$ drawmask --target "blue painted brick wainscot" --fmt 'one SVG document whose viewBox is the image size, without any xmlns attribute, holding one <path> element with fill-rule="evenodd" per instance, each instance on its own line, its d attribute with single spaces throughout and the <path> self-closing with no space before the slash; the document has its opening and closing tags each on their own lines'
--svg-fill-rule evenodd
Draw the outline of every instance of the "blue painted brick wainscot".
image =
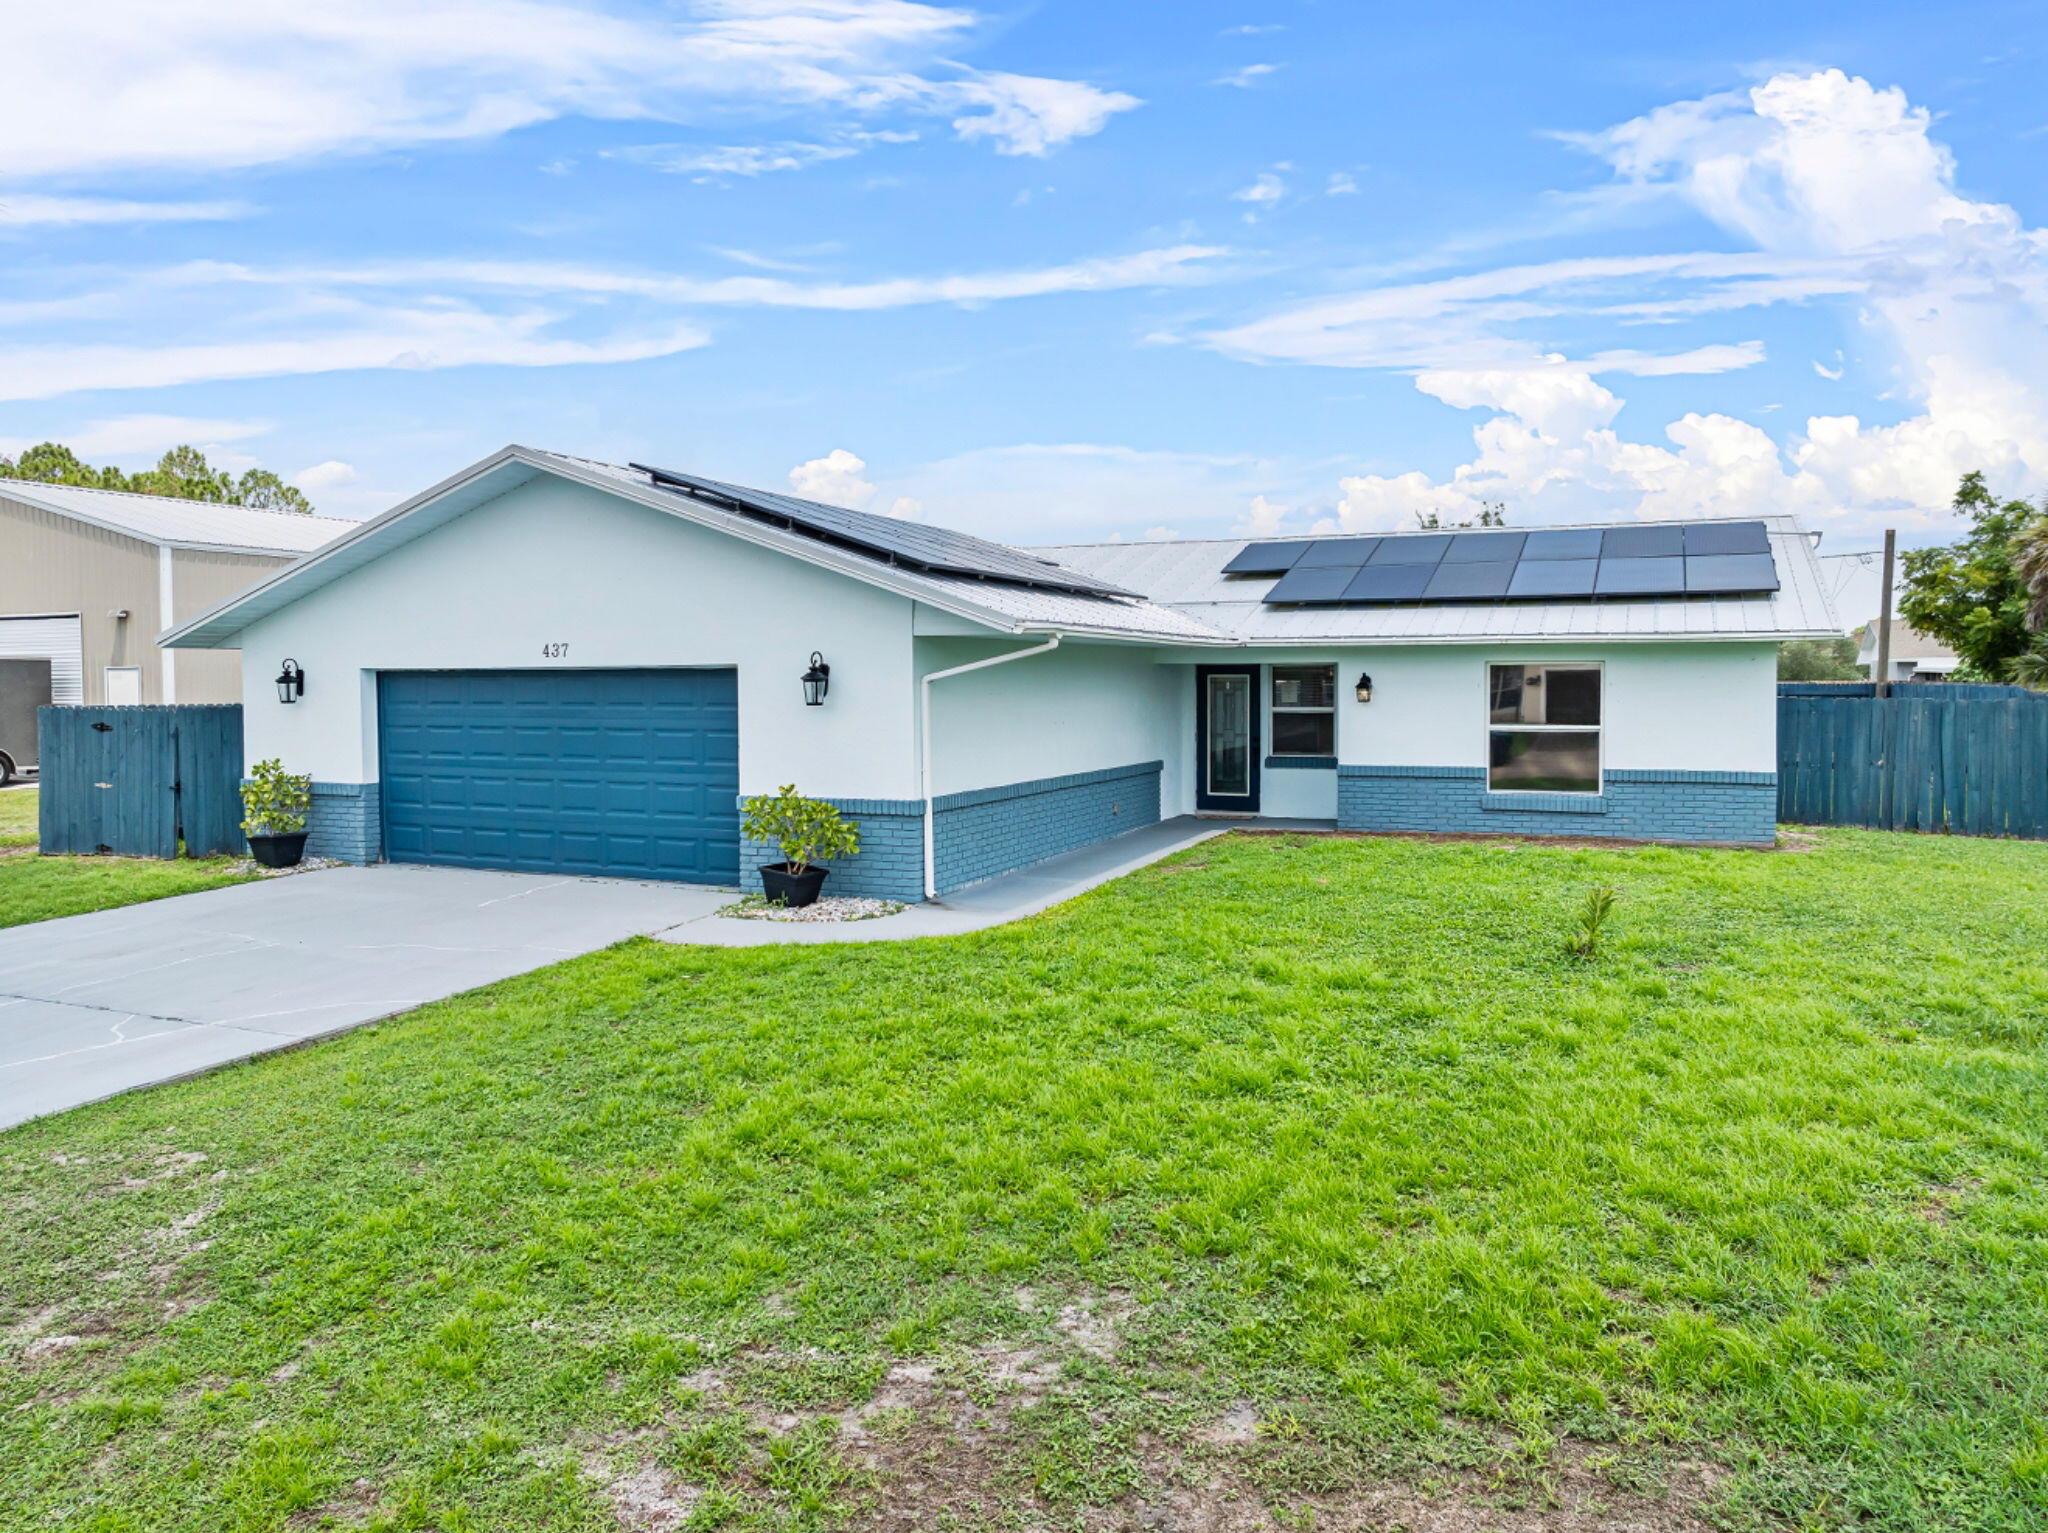
<svg viewBox="0 0 2048 1533">
<path fill-rule="evenodd" d="M 933 831 L 938 890 L 941 894 L 1159 821 L 1162 762 L 1151 762 L 941 795 L 936 799 Z M 884 898 L 913 902 L 924 898 L 922 800 L 832 799 L 843 815 L 859 825 L 861 849 L 854 857 L 828 862 L 827 894 Z M 742 888 L 760 893 L 759 866 L 782 860 L 775 844 L 741 840 Z"/>
<path fill-rule="evenodd" d="M 1488 791 L 1483 767 L 1381 766 L 1342 764 L 1338 769 L 1340 829 L 1492 834 L 1605 836 L 1630 839 L 1771 844 L 1775 838 L 1777 787 L 1774 773 L 1715 771 L 1610 769 L 1599 794 Z"/>
<path fill-rule="evenodd" d="M 852 857 L 823 863 L 830 871 L 823 890 L 824 895 L 866 897 L 915 902 L 923 899 L 923 800 L 906 799 L 845 799 L 829 799 L 845 818 L 858 824 L 861 849 Z M 762 889 L 758 868 L 783 861 L 780 848 L 773 843 L 749 840 L 743 837 L 740 843 L 740 887 L 757 895 Z"/>
<path fill-rule="evenodd" d="M 1159 821 L 1162 761 L 1155 761 L 943 795 L 935 800 L 934 834 L 937 887 L 941 894 Z"/>
<path fill-rule="evenodd" d="M 383 856 L 380 784 L 374 783 L 313 782 L 312 799 L 308 814 L 306 855 L 362 864 L 379 861 Z"/>
</svg>

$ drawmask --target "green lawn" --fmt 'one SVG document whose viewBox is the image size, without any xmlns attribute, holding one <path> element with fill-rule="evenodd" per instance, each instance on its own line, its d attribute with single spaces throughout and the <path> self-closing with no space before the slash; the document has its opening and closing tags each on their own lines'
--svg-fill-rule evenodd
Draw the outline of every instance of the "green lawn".
<svg viewBox="0 0 2048 1533">
<path fill-rule="evenodd" d="M 247 881 L 252 875 L 237 871 L 235 858 L 161 860 L 145 858 L 42 855 L 20 852 L 0 856 L 0 928 L 126 905 Z"/>
<path fill-rule="evenodd" d="M 39 788 L 17 789 L 0 792 L 0 849 L 35 846 L 38 841 L 38 820 Z"/>
<path fill-rule="evenodd" d="M 876 947 L 704 950 L 636 941 L 322 1044 L 0 1134 L 0 1525 L 9 1528 L 579 1530 L 690 1527 L 1133 1527 L 1147 1507 L 1228 1505 L 1216 1527 L 1356 1528 L 1564 1507 L 1576 1527 L 2040 1529 L 2048 1507 L 2048 846 L 1834 831 L 1794 854 L 1244 837 L 1206 844 L 1033 921 L 967 938 Z M 1606 950 L 1586 963 L 1561 948 L 1586 890 L 1621 890 Z"/>
</svg>

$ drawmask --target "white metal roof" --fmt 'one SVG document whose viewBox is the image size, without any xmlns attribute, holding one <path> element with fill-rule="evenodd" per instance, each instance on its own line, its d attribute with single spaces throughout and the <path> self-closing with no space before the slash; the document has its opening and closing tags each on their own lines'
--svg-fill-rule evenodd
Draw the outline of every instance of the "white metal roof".
<svg viewBox="0 0 2048 1533">
<path fill-rule="evenodd" d="M 1136 591 L 1243 642 L 1258 644 L 1461 642 L 1521 640 L 1751 638 L 1761 640 L 1835 635 L 1840 631 L 1825 592 L 1811 540 L 1792 517 L 1771 515 L 1713 519 L 1766 523 L 1782 588 L 1769 596 L 1672 599 L 1621 599 L 1358 607 L 1266 606 L 1263 601 L 1276 576 L 1224 576 L 1221 568 L 1257 539 L 1134 542 L 1044 547 L 1033 551 Z"/>
<path fill-rule="evenodd" d="M 963 577 L 933 575 L 893 566 L 751 518 L 744 518 L 657 485 L 646 472 L 619 465 L 512 445 L 326 544 L 160 637 L 159 644 L 173 648 L 232 647 L 243 628 L 544 472 L 617 494 L 671 515 L 848 575 L 1007 633 L 1053 631 L 1109 638 L 1211 644 L 1229 642 L 1229 637 L 1196 618 L 1143 600 L 1084 596 Z"/>
<path fill-rule="evenodd" d="M 909 569 L 725 510 L 663 486 L 641 469 L 512 445 L 367 522 L 338 524 L 347 530 L 259 582 L 162 636 L 158 642 L 173 648 L 231 647 L 248 625 L 542 473 L 551 473 L 892 591 L 1006 633 L 1043 632 L 1201 646 L 1601 639 L 1775 639 L 1837 633 L 1809 540 L 1789 517 L 1748 517 L 1768 523 L 1783 588 L 1770 597 L 1337 608 L 1264 606 L 1272 577 L 1224 577 L 1219 570 L 1253 539 L 1118 543 L 1039 548 L 1032 553 L 1145 595 L 1142 599 L 1090 596 Z M 303 522 L 280 513 L 244 513 Z"/>
<path fill-rule="evenodd" d="M 321 547 L 360 525 L 352 520 L 151 495 L 9 479 L 0 481 L 0 495 L 56 514 L 66 516 L 154 544 L 217 551 L 296 556 Z"/>
</svg>

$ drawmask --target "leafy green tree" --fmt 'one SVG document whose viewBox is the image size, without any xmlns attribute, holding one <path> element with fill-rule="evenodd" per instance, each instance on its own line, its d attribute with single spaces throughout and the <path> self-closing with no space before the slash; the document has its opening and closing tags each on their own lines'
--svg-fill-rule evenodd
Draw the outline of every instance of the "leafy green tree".
<svg viewBox="0 0 2048 1533">
<path fill-rule="evenodd" d="M 1417 526 L 1425 530 L 1445 530 L 1477 527 L 1486 528 L 1506 526 L 1505 503 L 1490 500 L 1482 502 L 1481 509 L 1476 517 L 1461 521 L 1445 522 L 1438 511 L 1417 512 Z"/>
<path fill-rule="evenodd" d="M 1945 547 L 1907 551 L 1902 555 L 1903 587 L 1898 613 L 1917 631 L 1946 643 L 1976 673 L 2004 679 L 2013 661 L 2035 647 L 2028 620 L 2029 590 L 2017 564 L 2016 544 L 2036 518 L 2047 513 L 2020 499 L 1998 502 L 1985 485 L 1981 471 L 1963 477 L 1953 505 L 1956 512 L 1971 519 L 1969 528 L 1959 542 Z"/>
<path fill-rule="evenodd" d="M 236 483 L 231 496 L 232 502 L 253 508 L 306 513 L 312 512 L 312 505 L 301 491 L 281 480 L 276 474 L 264 469 L 249 469 L 244 472 Z"/>
<path fill-rule="evenodd" d="M 290 512 L 311 513 L 314 508 L 304 494 L 266 469 L 249 469 L 237 479 L 226 471 L 213 468 L 199 449 L 186 444 L 168 450 L 153 468 L 128 475 L 115 466 L 95 467 L 82 461 L 68 446 L 46 441 L 24 450 L 17 461 L 0 456 L 0 477 L 198 500 Z"/>
<path fill-rule="evenodd" d="M 1857 661 L 1858 646 L 1856 640 L 1846 635 L 1832 639 L 1787 641 L 1779 645 L 1777 674 L 1779 680 L 1801 682 L 1857 681 L 1866 679 Z"/>
</svg>

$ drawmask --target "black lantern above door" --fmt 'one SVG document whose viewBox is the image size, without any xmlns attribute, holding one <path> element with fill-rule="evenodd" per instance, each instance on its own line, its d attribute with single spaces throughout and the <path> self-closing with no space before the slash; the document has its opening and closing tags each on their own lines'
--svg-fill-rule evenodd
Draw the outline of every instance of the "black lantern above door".
<svg viewBox="0 0 2048 1533">
<path fill-rule="evenodd" d="M 289 705 L 302 697 L 305 689 L 305 672 L 294 659 L 286 658 L 276 681 L 280 702 Z"/>
</svg>

